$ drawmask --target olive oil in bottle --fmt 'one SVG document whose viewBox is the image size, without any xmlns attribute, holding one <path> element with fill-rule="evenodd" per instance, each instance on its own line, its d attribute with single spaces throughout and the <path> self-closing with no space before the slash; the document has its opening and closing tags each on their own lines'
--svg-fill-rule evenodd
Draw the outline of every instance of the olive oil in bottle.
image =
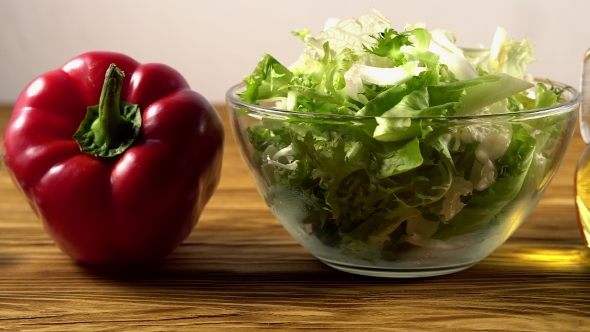
<svg viewBox="0 0 590 332">
<path fill-rule="evenodd" d="M 590 247 L 590 144 L 585 150 L 579 161 L 575 179 L 575 197 L 579 226 L 585 241 L 586 245 Z"/>
</svg>

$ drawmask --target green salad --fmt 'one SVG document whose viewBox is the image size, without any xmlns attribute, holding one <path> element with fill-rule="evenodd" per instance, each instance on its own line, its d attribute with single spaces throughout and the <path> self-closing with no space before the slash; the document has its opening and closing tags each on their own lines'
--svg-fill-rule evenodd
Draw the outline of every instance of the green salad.
<svg viewBox="0 0 590 332">
<path fill-rule="evenodd" d="M 283 119 L 264 118 L 257 125 L 247 129 L 248 138 L 254 149 L 254 159 L 269 187 L 267 202 L 271 208 L 285 192 L 296 192 L 305 202 L 307 213 L 297 221 L 305 231 L 333 249 L 371 259 L 385 258 L 386 254 L 416 247 L 445 248 L 445 242 L 454 237 L 477 231 L 500 220 L 503 209 L 520 196 L 537 190 L 549 165 L 548 151 L 555 145 L 552 141 L 563 128 L 560 116 L 543 118 L 526 123 L 492 120 L 487 124 L 445 120 L 451 117 L 520 112 L 555 105 L 559 101 L 562 90 L 541 83 L 535 84 L 525 74 L 527 64 L 533 61 L 531 43 L 506 38 L 506 32 L 499 27 L 489 49 L 478 48 L 468 49 L 457 47 L 453 32 L 437 29 L 428 31 L 422 23 L 397 31 L 386 17 L 375 10 L 373 14 L 345 20 L 329 19 L 323 31 L 314 35 L 306 29 L 292 32 L 306 44 L 299 60 L 287 67 L 269 54 L 264 55 L 253 73 L 244 78 L 245 88 L 238 96 L 245 102 L 300 113 L 312 113 L 326 116 L 285 115 Z"/>
</svg>

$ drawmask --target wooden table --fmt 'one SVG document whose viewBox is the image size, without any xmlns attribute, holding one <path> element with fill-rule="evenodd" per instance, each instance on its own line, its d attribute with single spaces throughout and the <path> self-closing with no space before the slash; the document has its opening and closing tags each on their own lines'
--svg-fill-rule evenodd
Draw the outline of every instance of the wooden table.
<svg viewBox="0 0 590 332">
<path fill-rule="evenodd" d="M 84 266 L 74 262 L 57 249 L 5 172 L 0 175 L 0 330 L 79 331 L 112 331 L 129 330 L 160 331 L 227 330 L 237 328 L 244 330 L 310 330 L 407 331 L 419 329 L 445 331 L 491 330 L 498 331 L 590 331 L 590 255 L 584 245 L 577 225 L 573 195 L 573 173 L 584 144 L 577 133 L 557 175 L 539 205 L 511 239 L 482 262 L 465 271 L 441 277 L 403 280 L 373 278 L 346 274 L 323 265 L 291 238 L 269 211 L 256 191 L 239 154 L 228 126 L 221 183 L 194 231 L 181 247 L 160 265 L 147 270 Z M 0 128 L 4 129 L 11 108 L 0 108 Z M 225 109 L 218 107 L 226 123 Z"/>
</svg>

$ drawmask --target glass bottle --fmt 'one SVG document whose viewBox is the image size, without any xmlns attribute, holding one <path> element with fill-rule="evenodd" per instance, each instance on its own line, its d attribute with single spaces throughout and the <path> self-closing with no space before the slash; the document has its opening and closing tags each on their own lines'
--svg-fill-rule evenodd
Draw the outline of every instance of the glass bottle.
<svg viewBox="0 0 590 332">
<path fill-rule="evenodd" d="M 579 161 L 576 172 L 575 179 L 575 200 L 580 228 L 586 244 L 590 248 L 590 144 L 590 53 L 590 48 L 585 55 L 583 61 L 580 89 L 582 96 L 582 100 L 579 111 L 580 127 L 581 133 L 584 141 L 587 145 Z"/>
</svg>

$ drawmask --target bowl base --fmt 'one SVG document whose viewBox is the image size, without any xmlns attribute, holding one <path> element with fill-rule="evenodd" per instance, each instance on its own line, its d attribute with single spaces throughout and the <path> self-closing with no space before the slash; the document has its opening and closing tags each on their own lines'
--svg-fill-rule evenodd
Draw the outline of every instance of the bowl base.
<svg viewBox="0 0 590 332">
<path fill-rule="evenodd" d="M 353 274 L 375 277 L 392 278 L 418 278 L 438 276 L 455 273 L 469 268 L 476 264 L 477 262 L 439 268 L 423 269 L 399 269 L 373 268 L 362 266 L 349 265 L 329 260 L 319 258 L 320 261 L 333 268 L 341 271 Z"/>
</svg>

